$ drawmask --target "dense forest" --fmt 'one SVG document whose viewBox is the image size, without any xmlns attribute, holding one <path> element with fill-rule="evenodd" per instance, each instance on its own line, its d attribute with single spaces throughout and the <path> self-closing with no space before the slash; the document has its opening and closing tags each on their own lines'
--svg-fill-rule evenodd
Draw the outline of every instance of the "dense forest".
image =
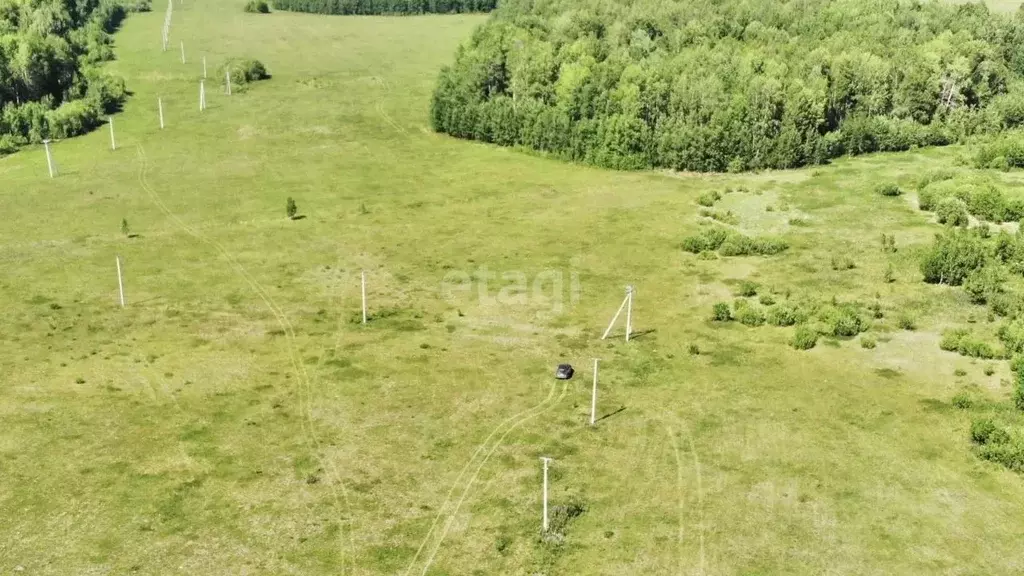
<svg viewBox="0 0 1024 576">
<path fill-rule="evenodd" d="M 47 138 L 63 138 L 80 134 L 100 124 L 103 115 L 111 113 L 123 102 L 126 92 L 123 80 L 103 73 L 96 65 L 113 57 L 111 34 L 124 18 L 126 10 L 123 5 L 103 0 L 0 0 L 0 153 L 7 153 L 26 143 L 36 143 Z M 143 3 L 134 9 L 147 9 Z"/>
<path fill-rule="evenodd" d="M 993 14 L 982 4 L 953 5 L 934 1 L 906 0 L 505 0 L 459 50 L 453 65 L 442 70 L 431 106 L 432 124 L 437 131 L 464 138 L 528 147 L 570 160 L 628 169 L 657 166 L 683 170 L 716 171 L 796 167 L 842 155 L 946 144 L 977 133 L 997 133 L 1024 123 L 1024 11 L 1011 15 Z"/>
<path fill-rule="evenodd" d="M 454 13 L 477 12 L 486 12 L 495 9 L 497 0 L 274 0 L 273 4 L 275 9 L 281 10 L 327 14 L 352 15 L 397 14 Z"/>
</svg>

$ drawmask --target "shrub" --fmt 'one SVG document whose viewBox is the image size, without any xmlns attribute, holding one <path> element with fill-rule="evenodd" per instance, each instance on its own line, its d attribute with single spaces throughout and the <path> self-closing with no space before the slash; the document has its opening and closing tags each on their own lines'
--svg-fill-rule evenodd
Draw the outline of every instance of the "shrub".
<svg viewBox="0 0 1024 576">
<path fill-rule="evenodd" d="M 294 219 L 297 214 L 297 205 L 293 198 L 288 197 L 286 203 L 286 214 L 289 219 Z"/>
<path fill-rule="evenodd" d="M 691 343 L 688 347 L 688 351 L 690 355 L 700 355 L 701 352 L 699 346 L 695 343 Z"/>
<path fill-rule="evenodd" d="M 897 326 L 901 329 L 909 331 L 912 331 L 916 329 L 916 323 L 914 317 L 906 313 L 901 313 L 897 318 Z"/>
<path fill-rule="evenodd" d="M 895 236 L 892 234 L 887 234 L 883 233 L 881 236 L 881 247 L 883 252 L 888 253 L 895 253 L 897 250 L 895 242 Z"/>
<path fill-rule="evenodd" d="M 867 335 L 863 335 L 860 340 L 861 347 L 865 349 L 872 349 L 876 348 L 877 344 L 877 340 L 873 336 Z"/>
<path fill-rule="evenodd" d="M 1005 281 L 1005 277 L 1001 268 L 997 266 L 990 265 L 973 271 L 967 276 L 963 284 L 963 288 L 968 295 L 972 303 L 979 304 L 984 304 L 994 295 L 1003 291 L 1003 285 Z"/>
<path fill-rule="evenodd" d="M 772 306 L 775 302 L 774 298 L 771 294 L 765 293 L 759 296 L 759 303 L 765 306 Z"/>
<path fill-rule="evenodd" d="M 130 232 L 129 224 L 125 218 L 122 219 L 120 230 L 121 228 L 121 232 L 125 237 L 129 236 Z"/>
<path fill-rule="evenodd" d="M 894 183 L 887 183 L 881 185 L 876 188 L 876 192 L 882 196 L 893 197 L 899 196 L 902 194 L 902 190 Z"/>
<path fill-rule="evenodd" d="M 244 10 L 245 12 L 250 13 L 266 14 L 270 12 L 269 6 L 267 2 L 263 0 L 251 0 L 245 5 Z"/>
<path fill-rule="evenodd" d="M 682 248 L 686 251 L 693 253 L 698 253 L 706 251 L 718 250 L 728 237 L 730 233 L 726 230 L 718 227 L 709 227 L 697 234 L 683 239 Z"/>
<path fill-rule="evenodd" d="M 1019 410 L 1024 411 L 1024 372 L 1017 372 L 1017 381 L 1013 396 L 1013 400 L 1015 407 Z"/>
<path fill-rule="evenodd" d="M 221 82 L 226 84 L 226 74 L 230 73 L 232 87 L 241 87 L 249 83 L 266 79 L 270 77 L 263 64 L 259 61 L 254 59 L 236 58 L 231 58 L 219 67 L 219 77 Z"/>
<path fill-rule="evenodd" d="M 1008 354 L 1021 354 L 1024 350 L 1024 320 L 1016 320 L 1002 324 L 997 331 L 997 336 L 1005 347 Z"/>
<path fill-rule="evenodd" d="M 707 207 L 712 207 L 722 198 L 721 194 L 716 190 L 711 191 L 706 191 L 700 194 L 697 201 L 699 205 Z"/>
<path fill-rule="evenodd" d="M 1018 355 L 1014 356 L 1010 362 L 1010 367 L 1011 371 L 1020 374 L 1024 368 L 1024 355 Z"/>
<path fill-rule="evenodd" d="M 752 297 L 757 295 L 757 291 L 759 287 L 757 283 L 750 281 L 745 280 L 740 283 L 737 293 L 738 296 L 745 297 Z"/>
<path fill-rule="evenodd" d="M 955 352 L 959 350 L 961 341 L 969 335 L 969 331 L 957 328 L 959 329 L 950 329 L 943 332 L 939 345 L 940 349 L 947 351 L 951 351 Z"/>
<path fill-rule="evenodd" d="M 724 302 L 717 302 L 713 307 L 712 320 L 720 322 L 727 322 L 732 320 L 732 313 L 729 304 Z"/>
<path fill-rule="evenodd" d="M 945 198 L 938 202 L 935 212 L 939 223 L 957 227 L 966 227 L 969 223 L 969 216 L 966 204 L 961 200 L 957 198 Z"/>
<path fill-rule="evenodd" d="M 989 418 L 978 418 L 972 421 L 970 428 L 970 433 L 971 439 L 974 443 L 983 445 L 989 442 L 990 439 L 998 428 L 994 422 Z"/>
<path fill-rule="evenodd" d="M 808 350 L 815 347 L 818 337 L 818 333 L 809 327 L 805 326 L 798 326 L 791 341 L 791 345 L 798 350 Z"/>
<path fill-rule="evenodd" d="M 867 328 L 857 311 L 852 305 L 846 304 L 826 307 L 819 316 L 824 325 L 824 333 L 831 336 L 838 337 L 850 337 L 855 336 Z"/>
<path fill-rule="evenodd" d="M 856 265 L 852 258 L 844 254 L 842 255 L 833 255 L 831 258 L 831 267 L 833 270 L 840 271 L 850 270 L 856 268 Z"/>
<path fill-rule="evenodd" d="M 762 326 L 766 320 L 765 314 L 762 308 L 756 305 L 750 305 L 736 311 L 736 318 L 740 323 L 752 327 Z"/>
<path fill-rule="evenodd" d="M 797 316 L 794 310 L 788 304 L 779 304 L 768 309 L 766 317 L 767 323 L 773 326 L 781 326 L 779 327 L 791 326 L 797 323 Z"/>
<path fill-rule="evenodd" d="M 735 225 L 738 224 L 739 220 L 732 211 L 725 211 L 725 212 L 707 209 L 701 209 L 699 213 L 702 217 L 707 217 L 722 223 Z"/>
<path fill-rule="evenodd" d="M 966 371 L 962 369 L 958 368 L 954 370 L 953 374 L 957 377 L 962 377 L 967 375 Z"/>
<path fill-rule="evenodd" d="M 887 266 L 883 274 L 883 281 L 886 283 L 892 283 L 896 281 L 894 269 L 891 263 L 887 265 Z"/>
<path fill-rule="evenodd" d="M 957 408 L 962 410 L 966 410 L 972 408 L 974 403 L 972 399 L 966 392 L 960 392 L 953 397 L 951 401 L 952 405 Z"/>
<path fill-rule="evenodd" d="M 987 376 L 992 376 L 995 372 L 995 367 L 990 364 L 986 364 L 983 370 L 983 373 Z"/>
<path fill-rule="evenodd" d="M 934 243 L 924 255 L 921 262 L 921 269 L 925 282 L 932 283 L 943 283 L 956 286 L 962 284 L 969 274 L 979 269 L 985 264 L 987 253 L 986 249 L 982 242 L 977 236 L 966 231 L 951 230 L 943 234 L 937 235 Z"/>
</svg>

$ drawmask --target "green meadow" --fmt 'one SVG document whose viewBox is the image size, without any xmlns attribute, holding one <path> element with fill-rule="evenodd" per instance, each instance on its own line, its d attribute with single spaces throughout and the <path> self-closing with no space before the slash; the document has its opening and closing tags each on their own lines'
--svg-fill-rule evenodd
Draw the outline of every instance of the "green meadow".
<svg viewBox="0 0 1024 576">
<path fill-rule="evenodd" d="M 42 147 L 28 147 L 0 161 L 0 574 L 607 574 L 1020 574 L 1024 569 L 1024 477 L 971 453 L 970 419 L 1011 396 L 1009 363 L 968 358 L 939 348 L 943 330 L 968 324 L 993 333 L 996 324 L 958 288 L 923 283 L 918 261 L 941 227 L 917 207 L 914 188 L 922 174 L 941 169 L 996 179 L 1009 194 L 1024 198 L 1023 173 L 970 169 L 970 148 L 958 146 L 847 158 L 805 169 L 733 175 L 610 171 L 433 133 L 428 108 L 438 71 L 487 16 L 345 17 L 242 13 L 242 0 L 186 1 L 173 7 L 169 50 L 160 50 L 165 4 L 129 17 L 115 36 L 116 59 L 106 67 L 125 77 L 131 96 L 115 119 L 116 151 L 106 128 L 52 145 L 59 175 L 49 179 Z M 711 321 L 714 303 L 733 303 L 747 282 L 761 299 L 877 302 L 879 313 L 858 338 L 823 338 L 810 350 L 793 349 L 794 328 Z M 784 238 L 789 249 L 772 256 L 697 256 L 681 249 L 682 240 L 706 227 L 713 214 L 738 233 Z M 215 70 L 233 56 L 264 62 L 272 78 L 225 93 Z M 631 340 L 625 341 L 623 319 L 601 340 L 628 284 L 635 286 Z M 541 535 L 541 457 L 549 457 L 553 532 Z M 597 424 L 589 427 L 592 364 L 600 358 Z M 555 366 L 566 361 L 578 370 L 572 381 L 554 380 Z M 208 109 L 199 110 L 199 85 L 206 56 Z M 907 193 L 882 197 L 875 188 L 893 181 Z M 119 307 L 117 259 L 121 257 L 126 307 Z M 368 323 L 361 319 L 361 274 L 366 278 Z M 710 209 L 697 203 L 710 190 L 723 192 Z M 974 409 L 954 406 L 957 393 L 974 397 Z M 881 250 L 882 234 L 894 235 L 896 252 Z M 297 202 L 298 219 L 284 215 L 288 197 Z M 166 128 L 159 129 L 157 98 L 163 101 Z"/>
</svg>

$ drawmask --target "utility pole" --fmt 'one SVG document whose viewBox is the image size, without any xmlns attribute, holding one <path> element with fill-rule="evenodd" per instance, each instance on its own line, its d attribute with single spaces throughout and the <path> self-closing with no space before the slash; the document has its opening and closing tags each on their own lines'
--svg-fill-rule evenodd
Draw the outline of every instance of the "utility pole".
<svg viewBox="0 0 1024 576">
<path fill-rule="evenodd" d="M 165 126 L 164 121 L 164 117 L 162 103 L 162 98 L 158 98 L 158 105 L 159 115 L 160 127 L 162 131 Z"/>
<path fill-rule="evenodd" d="M 362 323 L 365 324 L 367 323 L 367 312 L 366 289 L 366 282 L 365 271 L 361 271 L 361 284 L 362 306 Z"/>
<path fill-rule="evenodd" d="M 116 146 L 113 117 L 108 117 L 109 125 L 110 136 L 111 148 L 112 151 L 116 150 Z"/>
<path fill-rule="evenodd" d="M 45 150 L 49 174 L 50 178 L 54 178 L 56 174 L 56 169 L 53 161 L 52 154 L 50 147 L 50 140 L 46 138 L 43 142 Z"/>
<path fill-rule="evenodd" d="M 123 287 L 122 272 L 121 261 L 119 256 L 116 256 L 116 262 L 118 278 L 120 300 L 120 304 L 123 309 L 125 306 L 125 300 Z"/>
<path fill-rule="evenodd" d="M 546 533 L 549 529 L 548 506 L 548 471 L 549 463 L 552 459 L 548 457 L 541 457 L 543 464 L 543 487 L 542 495 L 543 509 L 542 530 Z"/>
<path fill-rule="evenodd" d="M 595 357 L 594 362 L 593 377 L 592 398 L 591 407 L 590 424 L 592 427 L 595 423 L 597 398 L 598 376 L 598 359 Z"/>
</svg>

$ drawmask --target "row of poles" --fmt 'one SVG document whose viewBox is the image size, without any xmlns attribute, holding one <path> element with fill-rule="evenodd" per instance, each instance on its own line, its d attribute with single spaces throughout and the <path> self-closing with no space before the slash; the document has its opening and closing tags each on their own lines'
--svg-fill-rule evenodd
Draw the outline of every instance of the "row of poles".
<svg viewBox="0 0 1024 576">
<path fill-rule="evenodd" d="M 632 329 L 632 315 L 633 299 L 635 291 L 633 286 L 627 286 L 625 297 L 602 336 L 602 341 L 608 337 L 624 309 L 626 310 L 625 340 L 629 342 Z M 549 507 L 548 503 L 549 481 L 549 468 L 553 458 L 541 457 L 543 468 L 542 495 L 542 528 L 545 533 L 549 531 Z M 596 419 L 599 359 L 595 358 L 593 362 L 593 376 L 590 418 L 589 422 L 591 426 L 596 425 Z M 199 110 L 203 111 L 207 109 L 205 83 L 207 76 L 207 66 L 206 57 L 202 56 L 203 77 L 200 81 L 199 92 Z M 162 50 L 167 51 L 171 20 L 173 0 L 169 0 L 162 33 Z M 368 323 L 366 288 L 366 272 L 361 270 L 361 301 L 362 325 Z M 116 260 L 120 306 L 126 308 L 124 288 L 122 259 L 117 255 Z M 49 173 L 51 178 L 56 176 L 57 171 L 50 146 L 50 140 L 44 140 Z M 113 117 L 108 118 L 111 150 L 116 150 L 116 144 Z M 165 128 L 164 112 L 162 98 L 158 98 L 158 111 L 161 130 Z M 226 95 L 231 95 L 231 83 L 230 70 L 225 70 Z M 184 41 L 180 43 L 181 64 L 186 64 Z"/>
<path fill-rule="evenodd" d="M 635 291 L 634 286 L 626 286 L 625 297 L 602 336 L 602 340 L 608 338 L 624 308 L 626 311 L 625 341 L 629 342 L 632 329 L 632 310 Z M 548 490 L 549 483 L 548 476 L 549 467 L 554 458 L 541 457 L 543 468 L 542 495 L 542 529 L 545 533 L 549 531 Z M 589 426 L 596 426 L 596 418 L 598 387 L 598 377 L 599 359 L 593 358 L 593 369 L 592 392 Z"/>
<path fill-rule="evenodd" d="M 58 174 L 58 169 L 51 146 L 52 140 L 46 138 L 43 142 L 46 156 L 48 172 L 50 178 L 55 178 Z M 202 56 L 203 72 L 203 79 L 200 80 L 199 93 L 199 111 L 206 111 L 207 105 L 205 85 L 205 81 L 207 77 L 207 68 L 206 57 Z M 116 151 L 117 147 L 115 133 L 114 120 L 112 116 L 108 118 L 108 122 L 110 141 L 110 147 L 112 151 Z M 158 97 L 158 113 L 159 125 L 161 130 L 165 129 L 166 125 L 162 97 Z M 232 92 L 230 69 L 225 70 L 225 86 L 226 95 L 230 96 Z M 182 51 L 182 60 L 184 63 L 184 51 Z"/>
</svg>

